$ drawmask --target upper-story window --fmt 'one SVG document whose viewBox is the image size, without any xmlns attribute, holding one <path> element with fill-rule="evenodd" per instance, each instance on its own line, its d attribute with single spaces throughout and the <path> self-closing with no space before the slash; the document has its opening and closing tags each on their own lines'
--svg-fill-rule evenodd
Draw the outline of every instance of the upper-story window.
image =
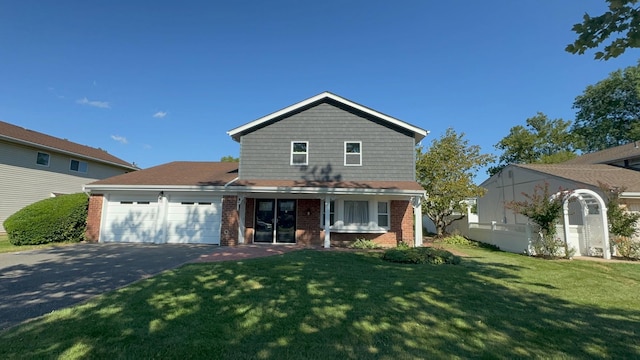
<svg viewBox="0 0 640 360">
<path fill-rule="evenodd" d="M 344 143 L 344 166 L 362 166 L 362 141 L 348 141 Z"/>
<path fill-rule="evenodd" d="M 50 156 L 49 154 L 42 152 L 38 152 L 37 155 L 36 163 L 39 165 L 45 166 L 49 166 Z"/>
<path fill-rule="evenodd" d="M 308 165 L 308 141 L 293 141 L 291 144 L 291 165 Z"/>
<path fill-rule="evenodd" d="M 72 159 L 71 158 L 70 166 L 70 170 L 73 171 L 82 173 L 86 173 L 87 171 L 88 166 L 86 162 L 78 160 Z"/>
</svg>

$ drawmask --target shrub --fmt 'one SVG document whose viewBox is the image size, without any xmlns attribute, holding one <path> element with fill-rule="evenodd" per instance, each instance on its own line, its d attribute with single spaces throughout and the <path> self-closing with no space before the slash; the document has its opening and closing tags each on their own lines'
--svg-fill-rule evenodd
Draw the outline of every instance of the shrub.
<svg viewBox="0 0 640 360">
<path fill-rule="evenodd" d="M 403 250 L 411 248 L 409 244 L 403 241 L 400 241 L 397 245 L 397 249 L 401 249 Z"/>
<path fill-rule="evenodd" d="M 640 259 L 640 242 L 632 239 L 628 237 L 620 236 L 615 236 L 611 240 L 616 249 L 618 254 L 622 257 L 626 259 Z"/>
<path fill-rule="evenodd" d="M 83 193 L 65 195 L 46 199 L 27 206 L 7 218 L 3 224 L 12 245 L 34 245 L 47 243 L 68 241 L 75 242 L 83 240 L 86 224 L 88 201 L 87 195 Z"/>
<path fill-rule="evenodd" d="M 440 243 L 454 245 L 473 245 L 473 242 L 460 235 L 453 235 L 446 237 L 439 240 Z"/>
<path fill-rule="evenodd" d="M 350 248 L 359 249 L 377 249 L 381 247 L 381 246 L 373 242 L 373 241 L 362 238 L 357 238 L 354 243 L 353 243 L 349 246 Z"/>
<path fill-rule="evenodd" d="M 419 264 L 459 264 L 461 260 L 459 256 L 454 255 L 450 252 L 445 250 L 427 247 L 421 248 L 412 248 L 404 249 L 394 248 L 385 250 L 382 258 L 387 261 L 400 263 Z"/>
</svg>

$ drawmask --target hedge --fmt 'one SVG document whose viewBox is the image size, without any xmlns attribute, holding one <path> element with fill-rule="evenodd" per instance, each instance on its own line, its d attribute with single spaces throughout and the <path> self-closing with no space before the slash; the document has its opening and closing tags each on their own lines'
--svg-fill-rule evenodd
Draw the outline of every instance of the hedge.
<svg viewBox="0 0 640 360">
<path fill-rule="evenodd" d="M 77 242 L 83 240 L 86 227 L 86 223 L 88 203 L 88 196 L 82 192 L 76 194 L 64 195 L 46 199 L 27 206 L 15 213 L 5 220 L 3 224 L 12 245 L 33 245 L 57 242 Z"/>
</svg>

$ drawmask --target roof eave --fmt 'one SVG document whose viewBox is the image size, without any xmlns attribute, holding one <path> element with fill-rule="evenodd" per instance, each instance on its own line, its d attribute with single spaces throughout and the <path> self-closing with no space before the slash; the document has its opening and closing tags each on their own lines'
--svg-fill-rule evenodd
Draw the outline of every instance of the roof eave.
<svg viewBox="0 0 640 360">
<path fill-rule="evenodd" d="M 46 150 L 53 151 L 64 154 L 97 162 L 131 170 L 139 170 L 139 168 L 131 165 L 131 166 L 113 162 L 77 153 L 53 147 L 19 139 L 0 134 L 0 138 L 4 139 L 8 141 L 42 149 Z"/>
</svg>

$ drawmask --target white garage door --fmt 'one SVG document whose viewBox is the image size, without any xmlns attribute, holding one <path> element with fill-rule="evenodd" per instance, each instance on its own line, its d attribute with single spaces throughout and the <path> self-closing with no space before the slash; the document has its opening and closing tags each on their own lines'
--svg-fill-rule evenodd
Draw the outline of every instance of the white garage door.
<svg viewBox="0 0 640 360">
<path fill-rule="evenodd" d="M 221 217 L 221 197 L 204 198 L 183 197 L 181 198 L 170 198 L 167 210 L 167 243 L 187 243 L 220 244 Z"/>
<path fill-rule="evenodd" d="M 154 242 L 157 230 L 158 206 L 157 198 L 149 196 L 126 197 L 112 197 L 107 204 L 106 212 L 104 222 L 101 233 L 101 241 L 108 242 L 133 242 L 137 243 Z"/>
</svg>

